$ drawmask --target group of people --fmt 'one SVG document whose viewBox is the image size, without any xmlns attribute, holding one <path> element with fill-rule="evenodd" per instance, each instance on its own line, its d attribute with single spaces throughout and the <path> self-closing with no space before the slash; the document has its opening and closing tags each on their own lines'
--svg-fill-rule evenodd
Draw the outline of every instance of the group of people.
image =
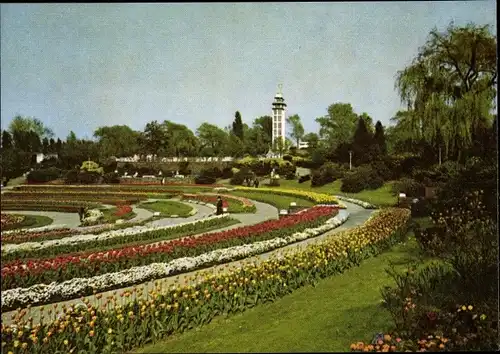
<svg viewBox="0 0 500 354">
<path fill-rule="evenodd" d="M 258 188 L 259 184 L 259 180 L 257 178 L 253 179 L 252 179 L 246 178 L 248 179 L 245 179 L 244 183 L 246 183 L 248 187 L 254 186 L 252 187 Z"/>
</svg>

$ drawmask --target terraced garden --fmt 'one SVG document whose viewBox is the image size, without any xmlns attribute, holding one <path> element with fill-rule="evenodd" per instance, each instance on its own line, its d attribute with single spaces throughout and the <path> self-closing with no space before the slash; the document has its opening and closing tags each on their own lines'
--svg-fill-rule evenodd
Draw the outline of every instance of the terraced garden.
<svg viewBox="0 0 500 354">
<path fill-rule="evenodd" d="M 123 224 L 110 224 L 93 228 L 78 228 L 61 225 L 53 228 L 2 232 L 2 316 L 5 326 L 1 331 L 5 349 L 12 350 L 19 347 L 30 352 L 68 351 L 107 352 L 130 350 L 142 345 L 208 322 L 219 314 L 239 312 L 263 302 L 271 301 L 318 279 L 344 271 L 393 244 L 404 230 L 409 217 L 407 211 L 400 209 L 388 209 L 379 212 L 364 225 L 372 212 L 349 202 L 341 203 L 332 195 L 288 189 L 252 189 L 240 188 L 222 193 L 214 189 L 180 186 L 110 186 L 123 200 L 134 197 L 132 205 L 136 218 Z M 11 198 L 18 194 L 31 196 L 26 200 L 43 202 L 42 207 L 50 208 L 57 203 L 79 206 L 84 202 L 102 208 L 102 201 L 111 199 L 101 187 L 43 186 L 20 186 L 15 190 L 5 194 Z M 222 195 L 228 214 L 213 215 L 213 206 L 217 195 Z M 302 208 L 292 214 L 278 217 L 278 209 L 287 209 L 291 202 Z M 34 331 L 14 332 L 13 326 L 40 326 Z M 66 319 L 55 313 L 60 307 Z M 161 213 L 152 221 L 152 211 Z M 186 216 L 172 219 L 168 215 Z M 112 215 L 116 210 L 107 208 Z"/>
</svg>

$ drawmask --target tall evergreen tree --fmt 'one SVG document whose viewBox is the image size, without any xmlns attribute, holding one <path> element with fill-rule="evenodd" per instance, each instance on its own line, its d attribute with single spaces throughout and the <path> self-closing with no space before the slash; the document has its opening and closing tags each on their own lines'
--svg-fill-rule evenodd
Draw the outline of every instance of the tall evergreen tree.
<svg viewBox="0 0 500 354">
<path fill-rule="evenodd" d="M 351 144 L 353 155 L 353 164 L 357 166 L 358 165 L 366 164 L 372 161 L 374 153 L 373 148 L 374 145 L 373 136 L 367 128 L 365 119 L 359 117 L 357 127 Z"/>
<path fill-rule="evenodd" d="M 1 145 L 3 150 L 11 149 L 13 147 L 13 143 L 11 134 L 6 130 L 5 129 L 2 133 L 2 140 Z"/>
<path fill-rule="evenodd" d="M 44 137 L 42 141 L 42 152 L 45 154 L 49 152 L 49 139 L 46 137 Z"/>
<path fill-rule="evenodd" d="M 52 138 L 50 138 L 49 143 L 49 152 L 52 153 L 56 152 L 56 144 L 54 139 Z"/>
<path fill-rule="evenodd" d="M 243 124 L 240 112 L 236 110 L 235 114 L 235 118 L 232 124 L 232 130 L 233 134 L 243 141 L 244 136 L 243 129 Z"/>
<path fill-rule="evenodd" d="M 385 135 L 384 128 L 381 122 L 377 120 L 375 127 L 374 142 L 378 145 L 380 152 L 383 156 L 387 154 L 387 149 Z"/>
<path fill-rule="evenodd" d="M 62 142 L 60 138 L 58 138 L 55 144 L 55 152 L 59 154 L 61 152 L 62 146 Z"/>
</svg>

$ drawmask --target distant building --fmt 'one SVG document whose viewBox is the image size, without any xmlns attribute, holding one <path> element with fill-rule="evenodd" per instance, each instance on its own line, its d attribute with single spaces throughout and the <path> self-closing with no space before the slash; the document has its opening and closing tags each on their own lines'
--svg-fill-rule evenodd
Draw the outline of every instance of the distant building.
<svg viewBox="0 0 500 354">
<path fill-rule="evenodd" d="M 34 159 L 34 163 L 36 160 L 36 163 L 40 163 L 44 160 L 47 160 L 52 158 L 57 159 L 58 159 L 58 154 L 56 153 L 50 153 L 46 154 L 42 153 L 35 153 L 34 155 L 33 153 L 32 162 Z"/>
<path fill-rule="evenodd" d="M 277 138 L 285 139 L 286 123 L 286 108 L 287 106 L 282 95 L 281 88 L 282 90 L 282 84 L 278 85 L 279 89 L 274 98 L 274 102 L 272 104 L 272 120 L 273 124 L 272 135 L 272 139 L 273 143 Z"/>
<path fill-rule="evenodd" d="M 298 149 L 305 149 L 309 148 L 309 143 L 305 141 L 299 141 Z"/>
</svg>

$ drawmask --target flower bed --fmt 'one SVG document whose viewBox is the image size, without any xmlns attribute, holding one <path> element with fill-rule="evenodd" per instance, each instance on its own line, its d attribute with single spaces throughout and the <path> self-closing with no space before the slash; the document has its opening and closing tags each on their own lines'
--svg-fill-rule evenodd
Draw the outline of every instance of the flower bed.
<svg viewBox="0 0 500 354">
<path fill-rule="evenodd" d="M 399 240 L 399 236 L 406 231 L 406 225 L 409 219 L 409 211 L 391 208 L 380 212 L 376 217 L 359 227 L 336 235 L 317 245 L 311 245 L 301 252 L 291 253 L 279 259 L 272 257 L 268 260 L 228 270 L 222 274 L 200 274 L 200 277 L 182 286 L 178 284 L 170 289 L 163 289 L 158 286 L 146 302 L 141 291 L 119 294 L 130 301 L 124 305 L 115 298 L 102 303 L 102 307 L 87 302 L 79 307 L 66 309 L 63 319 L 40 325 L 32 332 L 32 326 L 26 327 L 20 335 L 17 329 L 29 324 L 21 319 L 14 325 L 2 327 L 2 342 L 6 343 L 3 350 L 7 351 L 26 343 L 24 350 L 28 352 L 55 352 L 59 350 L 107 353 L 130 350 L 146 343 L 164 338 L 173 333 L 206 324 L 219 314 L 240 312 L 259 304 L 275 300 L 305 285 L 313 284 L 319 279 L 340 273 L 360 263 L 362 259 L 379 253 Z M 138 295 L 132 302 L 130 297 Z"/>
<path fill-rule="evenodd" d="M 18 192 L 5 193 L 2 195 L 3 201 L 25 201 L 41 200 L 39 201 L 65 200 L 84 201 L 99 202 L 103 204 L 109 204 L 128 203 L 133 204 L 148 198 L 148 193 L 109 192 L 68 192 L 64 191 L 58 192 L 51 191 L 29 192 Z"/>
<path fill-rule="evenodd" d="M 63 228 L 55 230 L 29 231 L 23 230 L 19 232 L 15 232 L 7 233 L 5 232 L 0 235 L 2 244 L 16 244 L 33 241 L 34 240 L 40 241 L 60 238 L 69 236 L 77 233 L 78 231 L 67 228 Z"/>
<path fill-rule="evenodd" d="M 2 249 L 2 259 L 3 263 L 17 261 L 24 259 L 35 259 L 43 257 L 49 257 L 66 255 L 70 254 L 75 257 L 78 252 L 84 252 L 90 248 L 95 249 L 103 250 L 123 247 L 123 245 L 134 245 L 138 243 L 148 243 L 190 235 L 206 231 L 215 227 L 222 227 L 234 224 L 234 220 L 226 215 L 219 215 L 180 224 L 161 226 L 153 226 L 149 227 L 143 226 L 130 227 L 125 229 L 108 231 L 99 233 L 87 233 L 64 238 L 56 240 L 51 240 L 39 243 L 35 242 L 11 245 L 4 245 Z"/>
<path fill-rule="evenodd" d="M 185 200 L 192 200 L 199 201 L 210 204 L 215 205 L 217 204 L 217 197 L 220 196 L 223 202 L 223 208 L 227 208 L 229 213 L 255 213 L 256 209 L 255 205 L 249 200 L 246 198 L 236 196 L 219 194 L 218 195 L 206 194 L 182 194 L 181 198 Z"/>
<path fill-rule="evenodd" d="M 300 190 L 289 189 L 281 188 L 262 188 L 242 187 L 238 186 L 234 188 L 236 190 L 275 194 L 289 196 L 304 198 L 309 200 L 315 203 L 322 204 L 339 204 L 336 198 L 332 196 L 325 194 Z"/>
<path fill-rule="evenodd" d="M 62 186 L 56 185 L 23 185 L 14 187 L 14 191 L 31 192 L 36 192 L 36 193 L 45 191 L 60 192 L 95 192 L 100 193 L 104 191 L 110 192 L 111 191 L 118 191 L 130 193 L 136 192 L 145 193 L 168 193 L 173 187 L 176 191 L 178 187 L 184 187 L 187 189 L 191 188 L 198 189 L 212 189 L 219 185 L 206 185 L 184 184 L 173 184 L 161 186 L 151 185 L 118 185 L 63 185 Z"/>
<path fill-rule="evenodd" d="M 21 215 L 17 215 L 7 214 L 2 213 L 0 216 L 1 220 L 1 224 L 0 225 L 2 230 L 8 230 L 8 229 L 20 224 L 24 221 L 25 217 L 25 216 Z"/>
<path fill-rule="evenodd" d="M 377 209 L 377 206 L 374 205 L 364 201 L 337 195 L 334 197 L 341 201 L 344 201 L 361 206 L 365 209 Z"/>
<path fill-rule="evenodd" d="M 270 220 L 254 225 L 237 228 L 226 231 L 210 233 L 195 237 L 187 237 L 160 243 L 128 247 L 102 252 L 85 252 L 78 254 L 67 254 L 52 258 L 29 260 L 25 262 L 19 260 L 12 262 L 5 262 L 5 255 L 1 271 L 2 279 L 2 291 L 18 287 L 25 288 L 37 284 L 50 283 L 55 281 L 60 282 L 77 277 L 85 278 L 97 275 L 115 272 L 133 267 L 147 265 L 154 263 L 164 263 L 179 258 L 197 256 L 213 250 L 281 237 L 296 232 L 300 232 L 308 228 L 317 227 L 330 217 L 336 208 L 326 207 L 315 207 L 306 212 L 277 220 Z"/>
<path fill-rule="evenodd" d="M 304 230 L 285 237 L 279 237 L 269 240 L 211 251 L 194 257 L 179 258 L 167 263 L 155 263 L 144 266 L 132 268 L 113 273 L 109 273 L 91 278 L 75 278 L 59 284 L 53 283 L 49 285 L 36 285 L 27 289 L 14 289 L 3 292 L 2 306 L 12 306 L 13 301 L 18 306 L 24 306 L 28 304 L 46 303 L 52 300 L 71 298 L 87 293 L 91 290 L 100 292 L 117 287 L 123 287 L 154 279 L 166 277 L 170 275 L 193 270 L 201 267 L 228 262 L 267 252 L 308 238 L 315 237 L 338 226 L 347 220 L 348 214 L 341 217 L 337 216 L 328 220 L 321 226 Z M 20 299 L 25 300 L 23 304 Z"/>
<path fill-rule="evenodd" d="M 1 207 L 2 210 L 20 210 L 43 211 L 68 212 L 77 212 L 81 207 L 85 207 L 90 209 L 95 208 L 99 208 L 102 204 L 85 201 L 63 200 L 33 200 L 29 201 L 25 200 L 18 201 L 14 200 L 5 200 L 2 196 Z"/>
</svg>

